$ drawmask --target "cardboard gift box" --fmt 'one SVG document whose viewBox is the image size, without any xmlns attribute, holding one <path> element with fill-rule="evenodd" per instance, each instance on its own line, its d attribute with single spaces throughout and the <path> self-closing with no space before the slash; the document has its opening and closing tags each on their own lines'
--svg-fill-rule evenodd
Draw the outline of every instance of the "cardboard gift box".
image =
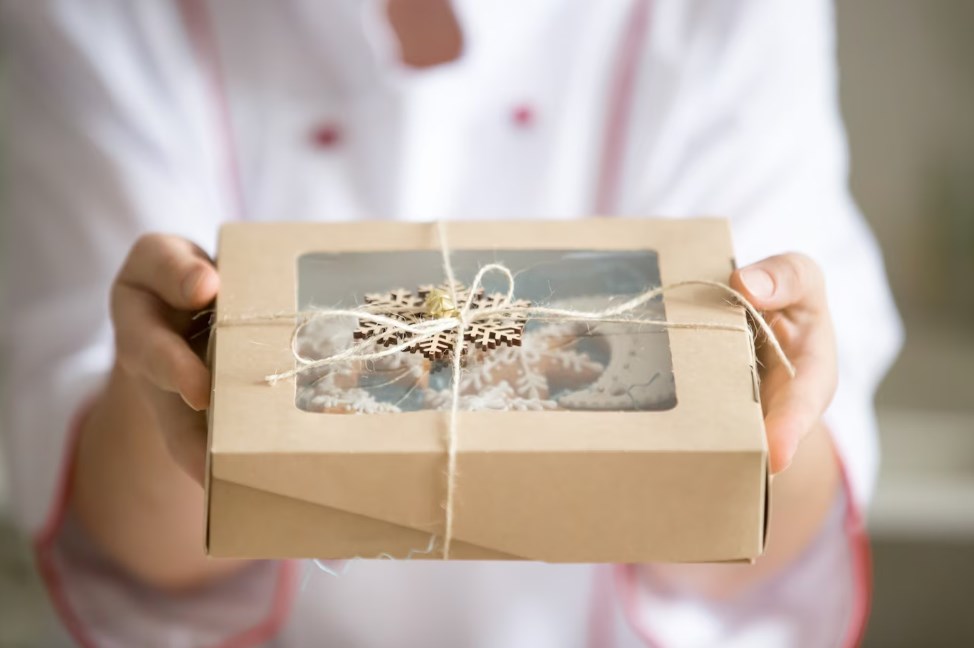
<svg viewBox="0 0 974 648">
<path fill-rule="evenodd" d="M 643 304 L 633 325 L 618 317 L 602 322 L 527 321 L 519 336 L 485 332 L 464 346 L 456 419 L 451 428 L 453 363 L 395 348 L 396 336 L 376 347 L 395 351 L 377 361 L 335 363 L 269 383 L 265 377 L 307 364 L 309 350 L 324 339 L 338 351 L 364 336 L 356 317 L 310 318 L 318 309 L 352 309 L 402 288 L 414 304 L 431 303 L 416 286 L 443 282 L 443 245 L 458 280 L 469 285 L 479 267 L 500 263 L 513 272 L 515 297 L 563 308 L 598 311 L 654 287 L 690 281 L 726 282 L 735 264 L 726 220 L 590 219 L 577 221 L 462 222 L 433 223 L 233 223 L 221 229 L 218 258 L 221 286 L 210 350 L 213 376 L 206 477 L 206 550 L 216 557 L 441 558 L 448 534 L 450 559 L 522 559 L 555 562 L 735 561 L 755 559 L 764 548 L 768 509 L 768 458 L 757 379 L 754 343 L 744 310 L 711 286 L 681 286 Z M 484 296 L 505 291 L 504 278 L 484 276 Z M 448 471 L 448 440 L 455 438 L 455 465 Z M 444 502 L 452 486 L 449 534 Z M 665 326 L 637 323 L 645 319 L 669 322 Z"/>
</svg>

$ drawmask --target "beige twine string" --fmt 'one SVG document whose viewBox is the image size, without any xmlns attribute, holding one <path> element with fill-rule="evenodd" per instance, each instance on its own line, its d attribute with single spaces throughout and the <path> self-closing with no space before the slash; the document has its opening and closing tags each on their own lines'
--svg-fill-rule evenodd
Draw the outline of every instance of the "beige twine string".
<svg viewBox="0 0 974 648">
<path fill-rule="evenodd" d="M 722 283 L 705 280 L 687 280 L 648 290 L 620 304 L 598 311 L 583 311 L 550 307 L 510 305 L 514 291 L 514 277 L 510 270 L 501 264 L 493 263 L 484 266 L 478 271 L 470 287 L 468 296 L 456 315 L 430 319 L 411 324 L 378 312 L 372 312 L 368 306 L 351 309 L 324 309 L 268 315 L 250 315 L 217 322 L 217 326 L 300 319 L 291 336 L 291 350 L 299 366 L 283 372 L 267 375 L 265 381 L 274 384 L 320 367 L 344 362 L 367 361 L 395 355 L 424 340 L 446 331 L 456 330 L 456 340 L 453 352 L 451 406 L 446 438 L 447 450 L 445 524 L 442 558 L 449 559 L 453 537 L 456 504 L 458 423 L 465 330 L 471 322 L 496 316 L 522 315 L 527 318 L 552 322 L 585 321 L 601 323 L 624 323 L 656 326 L 667 329 L 718 330 L 752 333 L 748 325 L 734 325 L 709 322 L 672 322 L 663 320 L 623 317 L 655 298 L 669 292 L 692 286 L 713 288 L 731 296 L 750 314 L 774 352 L 791 377 L 795 377 L 795 369 L 785 353 L 771 327 L 759 311 L 739 292 Z M 298 350 L 297 341 L 302 330 L 310 321 L 338 317 L 351 317 L 383 324 L 390 329 L 412 334 L 403 342 L 379 351 L 365 351 L 375 343 L 368 339 L 329 357 L 314 359 L 304 357 Z M 484 276 L 492 271 L 506 276 L 508 286 L 504 303 L 500 306 L 472 309 L 474 294 L 482 285 Z M 438 220 L 437 225 L 443 268 L 454 304 L 458 304 L 455 276 L 444 223 Z M 383 312 L 397 312 L 384 307 Z"/>
</svg>

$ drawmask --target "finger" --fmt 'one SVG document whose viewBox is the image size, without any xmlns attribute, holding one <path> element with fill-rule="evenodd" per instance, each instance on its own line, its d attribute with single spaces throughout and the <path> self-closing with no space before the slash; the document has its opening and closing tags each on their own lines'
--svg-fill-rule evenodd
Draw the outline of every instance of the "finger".
<svg viewBox="0 0 974 648">
<path fill-rule="evenodd" d="M 796 361 L 797 375 L 793 378 L 782 373 L 783 369 L 778 369 L 766 378 L 765 423 L 769 446 L 772 473 L 780 472 L 789 466 L 802 440 L 817 424 L 832 398 L 836 384 L 833 368 L 827 357 L 820 358 L 805 356 Z"/>
<path fill-rule="evenodd" d="M 816 314 L 827 312 L 827 303 L 823 276 L 817 264 L 806 255 L 791 253 L 768 258 L 734 272 L 731 278 L 731 286 L 742 293 L 753 305 L 762 310 L 777 310 L 794 309 Z"/>
<path fill-rule="evenodd" d="M 149 402 L 169 452 L 178 465 L 198 483 L 203 484 L 205 469 L 206 441 L 206 419 L 204 413 L 191 411 L 182 403 L 177 395 L 156 390 L 149 390 Z"/>
<path fill-rule="evenodd" d="M 113 319 L 115 328 L 118 359 L 124 369 L 131 374 L 143 377 L 158 389 L 179 394 L 190 407 L 197 410 L 205 409 L 209 405 L 210 387 L 210 374 L 202 361 L 179 334 L 172 330 L 162 314 L 164 307 L 153 295 L 131 286 L 117 285 L 113 294 Z"/>
<path fill-rule="evenodd" d="M 218 275 L 211 261 L 199 247 L 180 237 L 158 234 L 148 234 L 139 238 L 128 257 L 119 276 L 119 282 L 152 292 L 173 308 L 187 310 L 202 308 L 215 298 L 219 284 Z"/>
</svg>

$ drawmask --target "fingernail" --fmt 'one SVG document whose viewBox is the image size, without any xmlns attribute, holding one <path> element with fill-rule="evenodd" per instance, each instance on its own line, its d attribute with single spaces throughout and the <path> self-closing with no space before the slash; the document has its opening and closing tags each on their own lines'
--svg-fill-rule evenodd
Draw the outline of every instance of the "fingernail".
<svg viewBox="0 0 974 648">
<path fill-rule="evenodd" d="M 180 395 L 185 404 L 193 410 L 198 412 L 199 411 L 203 411 L 191 404 L 189 400 L 187 399 L 185 395 L 181 394 Z"/>
<path fill-rule="evenodd" d="M 753 297 L 764 299 L 769 298 L 774 294 L 775 288 L 774 280 L 768 272 L 759 268 L 748 268 L 741 271 L 741 281 Z"/>
<path fill-rule="evenodd" d="M 185 301 L 192 301 L 198 286 L 203 276 L 204 270 L 202 269 L 197 269 L 189 274 L 184 280 L 182 286 L 182 291 Z"/>
</svg>

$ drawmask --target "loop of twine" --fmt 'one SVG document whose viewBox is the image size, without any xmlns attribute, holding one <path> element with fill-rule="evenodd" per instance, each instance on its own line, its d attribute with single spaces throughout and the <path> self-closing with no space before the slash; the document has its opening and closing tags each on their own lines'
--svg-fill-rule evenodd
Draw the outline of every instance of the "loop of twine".
<svg viewBox="0 0 974 648">
<path fill-rule="evenodd" d="M 433 318 L 410 324 L 399 319 L 373 311 L 368 306 L 349 309 L 323 309 L 266 315 L 252 315 L 217 321 L 216 326 L 300 319 L 291 336 L 291 351 L 299 367 L 265 376 L 265 382 L 272 384 L 324 366 L 345 362 L 376 360 L 403 352 L 417 343 L 446 331 L 456 330 L 456 342 L 453 350 L 451 405 L 446 439 L 447 453 L 445 516 L 442 557 L 449 560 L 454 531 L 457 472 L 458 419 L 465 330 L 471 322 L 496 316 L 521 315 L 529 319 L 557 322 L 582 321 L 656 326 L 667 329 L 713 330 L 736 331 L 751 334 L 751 329 L 746 325 L 721 324 L 712 322 L 673 322 L 665 320 L 623 317 L 655 298 L 672 291 L 690 287 L 709 287 L 729 295 L 747 311 L 790 376 L 795 378 L 796 370 L 782 348 L 772 328 L 760 312 L 742 294 L 725 284 L 707 280 L 686 280 L 648 290 L 620 304 L 597 311 L 588 311 L 538 306 L 511 306 L 516 281 L 510 270 L 502 264 L 492 263 L 481 267 L 470 286 L 468 297 L 460 307 L 456 316 Z M 404 341 L 379 351 L 366 351 L 375 343 L 371 340 L 366 340 L 325 358 L 308 359 L 298 351 L 297 342 L 302 329 L 316 319 L 349 317 L 373 321 L 412 336 Z M 503 275 L 508 282 L 504 303 L 498 306 L 472 309 L 474 295 L 482 285 L 484 276 L 492 271 Z M 436 221 L 443 269 L 454 304 L 458 304 L 455 275 L 443 221 Z"/>
</svg>

